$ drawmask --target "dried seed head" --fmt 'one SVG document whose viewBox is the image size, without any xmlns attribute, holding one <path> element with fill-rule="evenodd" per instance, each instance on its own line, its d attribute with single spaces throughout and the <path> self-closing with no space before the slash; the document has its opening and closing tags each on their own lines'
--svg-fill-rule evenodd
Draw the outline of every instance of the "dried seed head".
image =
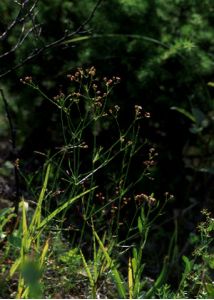
<svg viewBox="0 0 214 300">
<path fill-rule="evenodd" d="M 138 118 L 142 117 L 142 107 L 138 105 L 136 105 L 134 106 L 135 110 L 135 114 L 136 118 Z"/>
<path fill-rule="evenodd" d="M 115 105 L 114 107 L 117 113 L 118 111 L 119 113 L 120 107 L 118 105 Z"/>
<path fill-rule="evenodd" d="M 84 142 L 79 146 L 84 149 L 88 149 L 90 147 Z"/>
<path fill-rule="evenodd" d="M 25 76 L 23 80 L 21 77 L 20 81 L 21 83 L 26 84 L 31 84 L 32 82 L 32 77 L 30 76 L 26 76 L 26 78 Z"/>
<path fill-rule="evenodd" d="M 110 86 L 113 82 L 113 81 L 114 80 L 110 79 L 106 82 L 106 86 Z"/>
<path fill-rule="evenodd" d="M 65 96 L 65 94 L 64 93 L 60 91 L 60 93 L 52 98 L 56 101 L 57 101 L 64 98 Z"/>
<path fill-rule="evenodd" d="M 95 92 L 97 90 L 98 86 L 94 83 L 92 86 L 92 87 L 94 90 Z"/>
<path fill-rule="evenodd" d="M 81 68 L 77 68 L 78 71 L 81 76 L 82 78 L 84 74 L 84 70 Z"/>
<path fill-rule="evenodd" d="M 125 140 L 124 136 L 121 136 L 120 138 L 120 142 L 122 142 L 122 144 Z"/>
<path fill-rule="evenodd" d="M 149 196 L 145 194 L 141 193 L 143 194 L 139 194 L 135 196 L 135 200 L 139 203 L 143 202 L 141 201 L 146 201 L 150 206 L 154 206 L 157 202 L 157 201 L 153 196 Z"/>
<path fill-rule="evenodd" d="M 151 154 L 155 152 L 155 148 L 150 148 L 149 150 L 149 154 L 150 152 Z"/>
<path fill-rule="evenodd" d="M 15 168 L 18 170 L 19 168 L 20 160 L 21 159 L 17 158 L 14 163 Z"/>
<path fill-rule="evenodd" d="M 94 66 L 92 66 L 88 72 L 88 74 L 90 74 L 93 78 L 95 76 L 96 72 L 96 70 Z"/>
<path fill-rule="evenodd" d="M 144 115 L 145 118 L 150 118 L 151 116 L 152 115 L 148 112 L 145 112 Z"/>
</svg>

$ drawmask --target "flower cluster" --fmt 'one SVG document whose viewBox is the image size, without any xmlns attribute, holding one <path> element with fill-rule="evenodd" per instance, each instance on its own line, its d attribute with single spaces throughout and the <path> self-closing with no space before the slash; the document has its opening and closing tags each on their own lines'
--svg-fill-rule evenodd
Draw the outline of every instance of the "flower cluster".
<svg viewBox="0 0 214 300">
<path fill-rule="evenodd" d="M 144 117 L 146 118 L 150 118 L 151 116 L 149 112 L 144 112 L 142 106 L 138 105 L 135 105 L 134 107 L 135 111 L 135 115 L 136 119 L 140 119 Z"/>
<path fill-rule="evenodd" d="M 64 99 L 65 95 L 61 90 L 58 95 L 54 96 L 53 99 L 54 101 L 58 101 Z"/>
<path fill-rule="evenodd" d="M 73 74 L 68 74 L 67 77 L 70 81 L 80 82 L 80 79 L 82 79 L 84 75 L 84 72 L 82 68 L 78 68 L 76 72 Z"/>
<path fill-rule="evenodd" d="M 77 68 L 77 71 L 73 74 L 68 74 L 67 77 L 70 81 L 74 81 L 79 83 L 83 78 L 94 77 L 96 74 L 96 70 L 94 66 L 90 67 L 92 68 L 86 68 L 88 69 L 84 70 L 81 68 Z"/>
<path fill-rule="evenodd" d="M 95 193 L 97 194 L 95 195 L 97 199 L 100 203 L 103 203 L 105 201 L 105 197 L 102 192 L 97 192 L 99 193 Z"/>
<path fill-rule="evenodd" d="M 153 159 L 158 156 L 158 154 L 155 149 L 156 148 L 150 148 L 149 151 L 149 156 L 148 160 L 147 160 L 143 162 L 145 166 L 149 168 L 155 165 L 156 163 L 157 162 Z"/>
<path fill-rule="evenodd" d="M 109 114 L 115 117 L 117 117 L 118 113 L 120 110 L 120 106 L 116 105 L 115 106 L 109 109 Z"/>
<path fill-rule="evenodd" d="M 14 160 L 14 165 L 17 170 L 19 169 L 20 161 L 19 157 L 18 159 L 17 157 L 15 161 Z"/>
<path fill-rule="evenodd" d="M 135 200 L 139 206 L 143 201 L 144 201 L 148 203 L 151 207 L 152 206 L 156 205 L 157 201 L 154 197 L 150 195 L 150 196 L 147 195 L 143 193 L 139 194 L 138 193 L 135 197 Z"/>
<path fill-rule="evenodd" d="M 166 200 L 167 200 L 171 201 L 175 199 L 174 195 L 169 193 L 170 192 L 165 192 L 165 194 Z"/>
<path fill-rule="evenodd" d="M 27 76 L 25 77 L 20 79 L 20 82 L 24 84 L 32 84 L 33 80 L 32 82 L 32 77 L 31 76 Z"/>
<path fill-rule="evenodd" d="M 109 79 L 106 77 L 103 78 L 103 80 L 105 83 L 107 87 L 118 84 L 119 82 L 120 84 L 121 78 L 117 76 L 113 76 L 113 77 Z"/>
<path fill-rule="evenodd" d="M 82 68 L 78 68 L 74 74 L 67 74 L 67 78 L 71 81 L 78 83 L 78 90 L 71 93 L 71 98 L 74 102 L 78 103 L 81 97 L 87 104 L 87 109 L 90 109 L 94 116 L 103 116 L 108 115 L 104 111 L 104 109 L 108 93 L 110 92 L 109 86 L 114 85 L 120 81 L 120 78 L 114 76 L 109 79 L 105 76 L 101 81 L 96 75 L 96 70 L 94 66 L 91 67 L 84 70 Z"/>
</svg>

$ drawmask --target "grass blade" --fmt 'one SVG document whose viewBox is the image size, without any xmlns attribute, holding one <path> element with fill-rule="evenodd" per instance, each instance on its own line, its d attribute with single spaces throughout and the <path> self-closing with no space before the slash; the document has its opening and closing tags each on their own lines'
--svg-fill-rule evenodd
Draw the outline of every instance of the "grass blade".
<svg viewBox="0 0 214 300">
<path fill-rule="evenodd" d="M 129 256 L 128 269 L 128 284 L 129 294 L 129 298 L 132 299 L 133 297 L 133 274 L 132 265 L 132 261 L 130 257 Z"/>
<path fill-rule="evenodd" d="M 94 280 L 88 265 L 83 254 L 81 250 L 80 249 L 80 253 L 83 263 L 84 267 L 89 279 L 91 287 L 93 288 L 94 286 Z"/>
<path fill-rule="evenodd" d="M 97 240 L 99 245 L 102 250 L 107 261 L 111 269 L 113 278 L 117 287 L 117 288 L 120 298 L 125 299 L 126 297 L 126 289 L 124 285 L 120 275 L 117 269 L 114 265 L 113 261 L 109 255 L 106 249 L 96 232 L 95 231 L 93 232 Z"/>
<path fill-rule="evenodd" d="M 160 273 L 153 286 L 146 294 L 146 298 L 150 298 L 154 296 L 153 292 L 154 294 L 156 290 L 156 289 L 161 287 L 161 286 L 164 282 L 165 281 L 168 269 L 168 257 L 165 257 L 163 267 Z"/>
<path fill-rule="evenodd" d="M 67 208 L 67 207 L 86 194 L 97 188 L 98 187 L 94 187 L 72 198 L 65 202 L 65 203 L 55 210 L 48 216 L 38 225 L 37 229 L 42 229 L 48 223 L 57 215 L 62 211 Z"/>
<path fill-rule="evenodd" d="M 44 249 L 43 247 L 42 253 L 40 259 L 40 267 L 41 269 L 45 261 L 45 258 L 49 248 L 49 239 L 48 239 L 45 244 Z"/>
<path fill-rule="evenodd" d="M 49 177 L 51 166 L 52 165 L 48 164 L 45 176 L 45 179 L 40 193 L 36 209 L 33 216 L 32 221 L 30 225 L 30 229 L 33 233 L 35 229 L 35 228 L 41 221 L 41 210 L 43 199 L 44 201 L 45 191 L 46 191 Z"/>
</svg>

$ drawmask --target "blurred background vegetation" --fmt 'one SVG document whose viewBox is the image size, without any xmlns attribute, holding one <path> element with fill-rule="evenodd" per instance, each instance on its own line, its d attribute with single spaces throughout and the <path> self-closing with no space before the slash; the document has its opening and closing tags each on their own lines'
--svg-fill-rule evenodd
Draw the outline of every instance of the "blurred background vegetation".
<svg viewBox="0 0 214 300">
<path fill-rule="evenodd" d="M 148 141 L 159 153 L 157 165 L 153 169 L 151 174 L 156 180 L 152 183 L 146 179 L 139 188 L 147 193 L 155 193 L 156 197 L 163 198 L 164 193 L 168 192 L 174 194 L 174 200 L 167 206 L 166 231 L 170 235 L 174 228 L 174 217 L 179 225 L 178 240 L 181 246 L 200 219 L 200 211 L 204 208 L 212 209 L 214 196 L 214 101 L 214 5 L 213 0 L 121 0 L 101 1 L 90 21 L 73 38 L 77 37 L 76 41 L 69 38 L 53 47 L 47 48 L 32 59 L 22 63 L 31 54 L 66 35 L 66 32 L 73 32 L 87 20 L 96 4 L 96 0 L 44 0 L 37 3 L 34 13 L 34 21 L 30 17 L 25 28 L 31 28 L 33 22 L 39 25 L 37 31 L 30 32 L 23 43 L 8 55 L 0 56 L 0 85 L 4 90 L 12 110 L 13 119 L 16 125 L 19 156 L 23 173 L 34 171 L 40 163 L 40 159 L 34 151 L 45 152 L 56 144 L 61 145 L 63 139 L 58 126 L 60 118 L 50 103 L 32 89 L 27 88 L 20 83 L 20 78 L 30 75 L 51 98 L 60 92 L 67 92 L 69 84 L 66 75 L 72 72 L 78 67 L 85 68 L 95 66 L 101 76 L 121 76 L 121 82 L 115 89 L 111 99 L 112 103 L 120 106 L 124 116 L 121 121 L 125 127 L 129 119 L 130 108 L 136 105 L 142 106 L 144 110 L 150 112 L 151 118 L 144 123 L 141 130 L 142 141 Z M 15 1 L 0 1 L 1 18 L 0 23 L 0 33 L 4 31 L 17 14 L 20 8 Z M 6 53 L 16 45 L 22 25 L 12 28 L 8 37 L 0 43 L 0 54 Z M 4 109 L 1 102 L 0 133 L 3 142 L 9 138 L 8 124 L 4 114 Z M 109 133 L 108 128 L 100 131 L 100 139 L 105 140 Z M 143 159 L 140 155 L 136 163 L 139 168 L 143 167 Z"/>
</svg>

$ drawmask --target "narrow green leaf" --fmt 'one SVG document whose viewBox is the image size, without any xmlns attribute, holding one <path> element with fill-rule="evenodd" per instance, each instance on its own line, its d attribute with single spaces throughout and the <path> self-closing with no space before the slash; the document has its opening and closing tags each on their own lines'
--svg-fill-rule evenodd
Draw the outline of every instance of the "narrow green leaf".
<svg viewBox="0 0 214 300">
<path fill-rule="evenodd" d="M 187 273 L 185 272 L 190 272 L 192 268 L 192 265 L 189 259 L 187 258 L 189 257 L 183 256 L 182 255 L 182 259 L 185 264 L 185 271 L 183 272 Z"/>
<path fill-rule="evenodd" d="M 140 215 L 138 218 L 138 228 L 140 233 L 142 234 L 143 230 L 143 227 Z"/>
<path fill-rule="evenodd" d="M 40 267 L 41 269 L 44 264 L 46 255 L 48 251 L 49 247 L 49 240 L 47 240 L 42 251 L 42 253 L 40 259 Z"/>
<path fill-rule="evenodd" d="M 55 210 L 41 222 L 37 228 L 37 229 L 41 229 L 43 227 L 55 217 L 62 211 L 65 209 L 70 205 L 75 202 L 75 201 L 88 193 L 97 188 L 98 187 L 94 187 L 80 194 L 79 195 L 72 198 L 65 202 L 65 203 Z"/>
<path fill-rule="evenodd" d="M 14 263 L 11 267 L 10 270 L 10 271 L 9 273 L 11 278 L 13 275 L 19 267 L 21 263 L 21 257 L 19 257 Z"/>
<path fill-rule="evenodd" d="M 161 271 L 158 277 L 152 287 L 153 288 L 150 288 L 148 292 L 147 292 L 145 297 L 148 298 L 152 298 L 150 297 L 156 296 L 154 294 L 157 288 L 160 288 L 163 284 L 165 282 L 168 269 L 168 257 L 165 257 L 163 266 Z"/>
<path fill-rule="evenodd" d="M 182 256 L 182 259 L 184 263 L 185 268 L 184 269 L 181 280 L 179 286 L 178 290 L 179 288 L 179 290 L 183 288 L 182 287 L 185 281 L 187 276 L 190 272 L 192 269 L 192 264 L 188 257 L 184 256 Z"/>
<path fill-rule="evenodd" d="M 174 110 L 177 111 L 182 114 L 193 122 L 195 123 L 196 121 L 195 116 L 193 115 L 187 111 L 185 109 L 174 106 L 170 108 L 172 109 L 170 110 Z"/>
<path fill-rule="evenodd" d="M 207 85 L 211 87 L 214 87 L 214 82 L 208 82 L 208 84 Z"/>
<path fill-rule="evenodd" d="M 83 254 L 81 250 L 80 249 L 80 253 L 83 263 L 84 267 L 89 279 L 91 287 L 95 287 L 93 286 L 95 285 L 94 280 L 88 265 Z"/>
<path fill-rule="evenodd" d="M 129 257 L 128 266 L 128 281 L 129 295 L 129 299 L 132 299 L 133 297 L 133 272 L 132 265 L 132 261 L 131 257 Z"/>
<path fill-rule="evenodd" d="M 27 221 L 26 212 L 25 203 L 23 198 L 21 202 L 22 214 L 22 230 L 23 238 L 27 235 L 28 231 Z"/>
<path fill-rule="evenodd" d="M 164 282 L 166 278 L 166 276 L 168 269 L 168 258 L 167 256 L 164 260 L 164 262 L 162 270 L 160 274 L 156 280 L 155 283 L 155 288 L 159 288 Z"/>
<path fill-rule="evenodd" d="M 111 269 L 113 278 L 117 287 L 118 292 L 120 297 L 123 299 L 127 298 L 126 297 L 126 290 L 125 285 L 124 285 L 122 280 L 118 271 L 114 265 L 113 261 L 109 255 L 106 249 L 96 232 L 95 231 L 93 232 L 99 244 L 109 265 Z"/>
<path fill-rule="evenodd" d="M 138 40 L 141 40 L 145 42 L 148 42 L 156 44 L 168 49 L 170 47 L 160 41 L 153 38 L 141 35 L 135 34 L 93 34 L 95 35 L 82 36 L 70 39 L 67 40 L 62 43 L 65 44 L 66 44 L 80 41 L 90 39 L 107 39 L 111 38 L 115 39 L 122 38 L 122 39 L 127 38 L 131 39 L 130 38 Z"/>
<path fill-rule="evenodd" d="M 31 244 L 32 239 L 30 235 L 29 234 L 28 226 L 27 221 L 26 208 L 24 198 L 22 198 L 21 204 L 20 206 L 22 210 L 22 235 L 21 250 L 21 254 L 22 258 L 24 258 L 25 252 L 28 251 L 29 248 Z"/>
<path fill-rule="evenodd" d="M 133 250 L 133 257 L 137 262 L 138 258 L 138 255 L 136 247 L 134 247 Z"/>
<path fill-rule="evenodd" d="M 45 176 L 45 179 L 40 193 L 36 209 L 33 216 L 29 229 L 32 231 L 34 231 L 36 227 L 41 221 L 41 210 L 43 199 L 44 201 L 45 191 L 46 191 L 49 177 L 51 166 L 52 165 L 48 164 Z"/>
<path fill-rule="evenodd" d="M 95 237 L 97 240 L 99 244 L 99 245 L 103 252 L 107 261 L 109 266 L 112 264 L 112 260 L 109 255 L 104 245 L 97 234 L 95 230 L 93 232 Z"/>
<path fill-rule="evenodd" d="M 133 273 L 135 274 L 137 271 L 137 263 L 136 258 L 132 258 L 132 265 Z"/>
<path fill-rule="evenodd" d="M 206 118 L 205 114 L 198 108 L 194 107 L 193 109 L 192 107 L 192 115 L 194 116 L 196 123 L 200 125 Z"/>
<path fill-rule="evenodd" d="M 45 179 L 43 184 L 42 189 L 40 193 L 39 200 L 38 198 L 38 203 L 37 208 L 38 206 L 40 210 L 41 209 L 41 205 L 43 201 L 47 187 L 49 176 L 51 168 L 51 166 L 52 165 L 48 164 L 45 176 Z"/>
<path fill-rule="evenodd" d="M 91 38 L 91 36 L 87 35 L 89 36 L 81 36 L 70 39 L 65 41 L 64 43 L 67 44 L 81 41 L 86 40 Z"/>
</svg>

